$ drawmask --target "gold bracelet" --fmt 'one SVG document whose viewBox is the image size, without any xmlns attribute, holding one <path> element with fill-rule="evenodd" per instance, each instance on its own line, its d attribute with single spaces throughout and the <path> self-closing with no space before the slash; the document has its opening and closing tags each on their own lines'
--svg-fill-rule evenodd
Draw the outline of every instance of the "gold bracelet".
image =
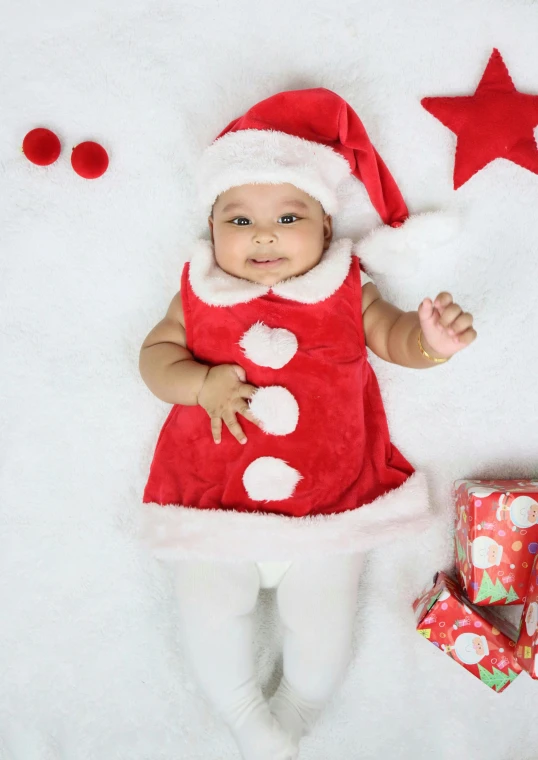
<svg viewBox="0 0 538 760">
<path fill-rule="evenodd" d="M 422 334 L 422 329 L 420 329 L 418 335 L 418 345 L 421 353 L 429 360 L 435 363 L 444 363 L 448 361 L 448 358 L 436 358 L 427 353 L 424 348 L 422 344 L 421 338 Z"/>
</svg>

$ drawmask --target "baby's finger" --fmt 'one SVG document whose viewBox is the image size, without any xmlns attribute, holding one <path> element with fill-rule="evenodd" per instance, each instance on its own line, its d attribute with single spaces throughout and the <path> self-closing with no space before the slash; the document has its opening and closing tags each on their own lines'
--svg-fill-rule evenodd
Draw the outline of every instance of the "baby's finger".
<svg viewBox="0 0 538 760">
<path fill-rule="evenodd" d="M 241 444 L 245 444 L 247 440 L 246 436 L 237 420 L 234 411 L 227 411 L 223 416 L 223 420 L 232 434 Z"/>
<path fill-rule="evenodd" d="M 469 313 L 463 313 L 453 321 L 448 330 L 449 334 L 454 335 L 459 335 L 472 326 L 473 322 L 473 316 Z"/>
<path fill-rule="evenodd" d="M 217 444 L 221 442 L 222 428 L 222 421 L 220 417 L 211 417 L 211 428 L 214 441 Z"/>
<path fill-rule="evenodd" d="M 232 368 L 241 382 L 245 382 L 246 380 L 246 371 L 239 365 L 232 365 Z"/>
<path fill-rule="evenodd" d="M 434 314 L 434 308 L 432 300 L 429 298 L 425 298 L 420 305 L 418 309 L 419 318 L 424 321 L 432 318 Z"/>
<path fill-rule="evenodd" d="M 439 311 L 435 308 L 431 299 L 426 298 L 419 307 L 418 312 L 421 327 L 435 327 L 438 325 L 440 317 Z"/>
<path fill-rule="evenodd" d="M 457 304 L 452 303 L 446 307 L 442 313 L 439 322 L 444 327 L 451 327 L 455 319 L 459 317 L 462 312 L 461 307 Z"/>
<path fill-rule="evenodd" d="M 256 417 L 253 414 L 248 403 L 242 400 L 237 403 L 236 407 L 236 411 L 248 420 L 257 426 L 261 428 L 261 421 Z"/>
<path fill-rule="evenodd" d="M 471 344 L 477 337 L 477 332 L 473 327 L 469 328 L 459 335 L 456 338 L 459 345 L 467 346 Z"/>
<path fill-rule="evenodd" d="M 434 307 L 438 309 L 441 315 L 449 305 L 453 303 L 453 299 L 452 295 L 448 292 L 440 292 L 434 301 Z"/>
<path fill-rule="evenodd" d="M 240 398 L 247 399 L 251 398 L 258 389 L 256 386 L 251 385 L 247 383 L 242 383 L 239 389 Z"/>
</svg>

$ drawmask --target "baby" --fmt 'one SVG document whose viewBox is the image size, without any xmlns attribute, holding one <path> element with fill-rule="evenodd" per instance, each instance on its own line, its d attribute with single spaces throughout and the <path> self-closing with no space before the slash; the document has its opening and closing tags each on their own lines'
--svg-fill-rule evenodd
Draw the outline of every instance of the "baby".
<svg viewBox="0 0 538 760">
<path fill-rule="evenodd" d="M 320 89 L 281 93 L 259 104 L 221 133 L 201 163 L 199 187 L 209 213 L 210 240 L 197 240 L 166 315 L 145 338 L 140 353 L 140 374 L 152 393 L 173 406 L 159 436 L 144 496 L 149 515 L 147 538 L 158 557 L 170 560 L 174 569 L 184 644 L 201 688 L 230 729 L 245 760 L 291 760 L 298 757 L 299 743 L 346 674 L 351 652 L 358 582 L 365 552 L 382 541 L 416 532 L 428 507 L 424 480 L 391 442 L 376 377 L 368 361 L 366 347 L 386 361 L 417 369 L 435 367 L 475 341 L 474 321 L 445 291 L 407 314 L 384 300 L 361 265 L 360 248 L 347 239 L 333 240 L 332 213 L 337 210 L 334 190 L 353 170 L 348 149 L 355 129 L 353 151 L 362 150 L 361 178 L 383 219 L 395 227 L 407 220 L 406 210 L 392 178 L 371 146 L 357 116 L 336 94 Z M 254 675 L 253 615 L 260 588 L 274 588 L 283 629 L 283 678 L 268 704 Z M 318 144 L 332 109 L 339 140 Z M 382 204 L 373 188 L 375 183 L 384 191 Z M 347 115 L 346 135 L 342 135 L 342 110 Z"/>
</svg>

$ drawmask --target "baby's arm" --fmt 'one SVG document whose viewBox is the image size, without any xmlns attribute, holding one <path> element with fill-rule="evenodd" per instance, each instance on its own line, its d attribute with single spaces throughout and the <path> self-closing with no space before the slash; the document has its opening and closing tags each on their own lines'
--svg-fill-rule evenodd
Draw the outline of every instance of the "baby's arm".
<svg viewBox="0 0 538 760">
<path fill-rule="evenodd" d="M 363 321 L 366 344 L 376 355 L 385 360 L 403 366 L 420 369 L 437 366 L 433 358 L 447 359 L 473 342 L 477 334 L 473 327 L 473 316 L 465 312 L 455 303 L 449 293 L 440 293 L 433 302 L 429 299 L 424 299 L 418 311 L 404 312 L 381 298 L 378 290 L 372 283 L 368 283 L 362 288 L 363 312 Z M 418 341 L 420 330 L 422 347 L 432 359 L 427 358 L 420 350 Z"/>
<path fill-rule="evenodd" d="M 148 334 L 141 347 L 139 359 L 139 369 L 143 380 L 155 396 L 168 403 L 192 406 L 198 404 L 198 397 L 210 367 L 194 361 L 191 353 L 186 347 L 186 336 L 181 295 L 179 291 L 173 298 L 164 317 Z"/>
<path fill-rule="evenodd" d="M 239 442 L 245 443 L 247 439 L 236 417 L 237 412 L 258 426 L 259 422 L 250 413 L 248 402 L 257 389 L 246 382 L 246 371 L 238 365 L 228 364 L 209 366 L 195 361 L 191 352 L 187 348 L 181 293 L 179 291 L 172 300 L 165 316 L 150 332 L 145 339 L 140 350 L 139 365 L 140 374 L 148 387 L 157 397 L 166 402 L 188 406 L 201 405 L 210 417 L 212 434 L 215 443 L 220 443 L 222 435 L 223 422 Z"/>
</svg>

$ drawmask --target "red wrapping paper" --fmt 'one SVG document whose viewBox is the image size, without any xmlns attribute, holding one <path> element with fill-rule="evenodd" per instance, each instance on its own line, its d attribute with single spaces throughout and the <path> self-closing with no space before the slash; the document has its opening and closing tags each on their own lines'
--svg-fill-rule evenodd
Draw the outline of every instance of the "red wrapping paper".
<svg viewBox="0 0 538 760">
<path fill-rule="evenodd" d="M 535 560 L 531 574 L 526 600 L 522 615 L 516 650 L 516 655 L 520 664 L 533 678 L 538 679 L 538 555 Z"/>
<path fill-rule="evenodd" d="M 474 604 L 488 606 L 524 603 L 532 565 L 538 550 L 538 481 L 524 480 L 457 480 L 454 485 L 456 498 L 456 564 L 459 577 L 468 597 Z"/>
<path fill-rule="evenodd" d="M 496 610 L 479 608 L 469 602 L 456 582 L 443 572 L 439 572 L 434 580 L 433 586 L 426 590 L 413 604 L 418 632 L 488 686 L 499 693 L 505 690 L 522 671 L 515 654 L 517 631 L 509 622 L 501 618 Z"/>
</svg>

